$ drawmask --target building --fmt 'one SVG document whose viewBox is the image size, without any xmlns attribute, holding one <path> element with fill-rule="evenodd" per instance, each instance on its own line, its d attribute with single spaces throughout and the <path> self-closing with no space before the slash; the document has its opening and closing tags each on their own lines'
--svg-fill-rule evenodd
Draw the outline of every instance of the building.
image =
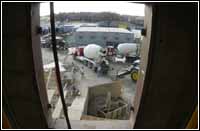
<svg viewBox="0 0 200 131">
<path fill-rule="evenodd" d="M 81 26 L 79 27 L 98 27 L 98 23 L 83 23 L 79 25 Z"/>
<path fill-rule="evenodd" d="M 76 27 L 73 25 L 62 25 L 64 26 L 60 26 L 60 31 L 63 33 L 69 33 L 75 30 Z"/>
<path fill-rule="evenodd" d="M 121 28 L 96 27 L 81 27 L 77 29 L 73 36 L 74 38 L 74 43 L 78 45 L 96 44 L 100 45 L 104 47 L 109 45 L 116 46 L 120 43 L 132 43 L 134 40 L 134 34 L 131 32 L 125 29 Z"/>
</svg>

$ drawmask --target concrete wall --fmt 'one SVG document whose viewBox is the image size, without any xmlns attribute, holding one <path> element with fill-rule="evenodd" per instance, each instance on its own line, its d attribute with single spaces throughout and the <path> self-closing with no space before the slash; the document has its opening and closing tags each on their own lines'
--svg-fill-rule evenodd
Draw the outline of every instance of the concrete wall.
<svg viewBox="0 0 200 131">
<path fill-rule="evenodd" d="M 98 96 L 104 95 L 106 96 L 108 92 L 110 92 L 112 97 L 121 97 L 122 93 L 122 88 L 121 81 L 116 81 L 112 83 L 100 84 L 102 85 L 93 86 L 88 88 L 88 93 L 87 108 L 87 114 L 91 115 L 96 113 L 93 112 L 97 110 L 95 109 L 98 108 L 92 105 L 95 103 L 94 99 Z"/>
<path fill-rule="evenodd" d="M 145 75 L 144 86 L 138 85 L 137 88 L 143 88 L 143 91 L 138 113 L 135 122 L 135 128 L 185 128 L 188 121 L 198 101 L 197 95 L 198 91 L 197 82 L 197 50 L 198 52 L 197 33 L 198 28 L 197 25 L 197 14 L 198 16 L 197 4 L 177 4 L 153 4 L 153 18 L 150 47 L 148 62 L 146 63 L 147 67 L 147 71 Z"/>
<path fill-rule="evenodd" d="M 2 8 L 3 14 L 3 21 L 2 25 L 3 29 L 3 43 L 2 47 L 3 61 L 2 65 L 3 73 L 3 87 L 2 87 L 4 99 L 3 100 L 3 109 L 7 114 L 11 121 L 13 128 L 47 128 L 47 121 L 44 109 L 45 107 L 47 110 L 47 104 L 42 106 L 39 88 L 42 84 L 43 77 L 42 68 L 41 57 L 33 52 L 33 48 L 39 47 L 39 35 L 36 36 L 36 24 L 37 20 L 32 20 L 32 16 L 35 19 L 39 19 L 39 10 L 38 5 L 34 4 L 36 8 L 32 8 L 31 3 L 3 3 Z M 40 61 L 40 62 L 36 63 L 36 59 Z M 43 100 L 45 100 L 45 95 L 43 95 Z M 37 52 L 40 52 L 40 47 Z M 39 81 L 38 76 L 41 76 Z"/>
<path fill-rule="evenodd" d="M 115 81 L 112 83 L 107 83 L 95 86 L 89 87 L 88 94 L 88 98 L 89 100 L 94 98 L 95 96 L 102 95 L 107 95 L 108 92 L 110 92 L 112 97 L 120 97 L 122 93 L 122 85 L 121 81 Z"/>
</svg>

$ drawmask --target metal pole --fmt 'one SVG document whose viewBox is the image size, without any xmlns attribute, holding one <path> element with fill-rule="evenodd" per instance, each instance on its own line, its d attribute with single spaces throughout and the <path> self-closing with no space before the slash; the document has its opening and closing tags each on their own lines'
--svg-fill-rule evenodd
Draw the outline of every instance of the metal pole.
<svg viewBox="0 0 200 131">
<path fill-rule="evenodd" d="M 51 31 L 52 42 L 53 48 L 53 52 L 55 63 L 56 74 L 58 85 L 58 87 L 60 95 L 63 108 L 64 113 L 66 120 L 67 126 L 68 124 L 68 129 L 71 129 L 70 121 L 69 120 L 68 114 L 67 110 L 68 111 L 65 101 L 63 90 L 61 81 L 60 74 L 58 59 L 56 45 L 55 26 L 54 11 L 54 6 L 53 2 L 50 2 L 50 15 Z"/>
</svg>

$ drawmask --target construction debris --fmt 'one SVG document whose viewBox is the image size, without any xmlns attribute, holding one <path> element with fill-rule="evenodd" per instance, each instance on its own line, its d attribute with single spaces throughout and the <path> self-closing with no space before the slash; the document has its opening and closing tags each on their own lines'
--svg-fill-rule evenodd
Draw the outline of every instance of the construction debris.
<svg viewBox="0 0 200 131">
<path fill-rule="evenodd" d="M 73 120 L 87 119 L 100 120 L 109 120 L 114 119 L 123 120 L 127 120 L 130 112 L 129 107 L 131 102 L 127 98 L 122 91 L 122 85 L 121 81 L 123 82 L 123 88 L 124 86 L 124 80 L 116 81 L 109 79 L 111 75 L 116 76 L 116 70 L 126 65 L 120 64 L 115 65 L 111 63 L 113 70 L 109 72 L 108 71 L 109 75 L 104 77 L 98 77 L 96 73 L 94 72 L 88 67 L 82 64 L 78 61 L 75 61 L 72 56 L 62 56 L 59 63 L 61 79 L 63 87 L 64 92 L 66 92 L 65 97 L 65 101 L 67 106 L 70 113 L 69 117 Z M 63 118 L 64 114 L 61 108 L 59 97 L 59 93 L 58 93 L 56 88 L 57 84 L 55 72 L 55 63 L 50 63 L 45 65 L 44 66 L 44 72 L 46 87 L 49 91 L 48 92 L 49 103 L 51 104 L 51 108 L 54 118 Z M 107 82 L 115 81 L 112 83 L 108 83 Z M 96 86 L 88 87 L 92 85 Z M 85 91 L 87 87 L 88 91 Z M 125 90 L 126 93 L 129 90 Z M 127 88 L 128 84 L 127 83 L 126 88 Z M 132 81 L 129 82 L 132 83 Z M 108 84 L 102 84 L 106 83 Z M 126 80 L 127 82 L 127 77 Z M 53 92 L 54 89 L 54 94 Z"/>
</svg>

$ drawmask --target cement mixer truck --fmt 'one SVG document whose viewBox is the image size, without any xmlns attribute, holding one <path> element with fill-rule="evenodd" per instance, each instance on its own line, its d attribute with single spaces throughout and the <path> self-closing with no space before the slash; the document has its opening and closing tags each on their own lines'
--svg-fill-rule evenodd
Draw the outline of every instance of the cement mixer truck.
<svg viewBox="0 0 200 131">
<path fill-rule="evenodd" d="M 109 68 L 109 63 L 107 59 L 106 58 L 106 50 L 100 46 L 95 44 L 90 44 L 86 46 L 77 47 L 75 52 L 74 55 L 74 59 L 75 59 L 81 62 L 85 65 L 87 66 L 96 72 L 98 71 L 102 73 L 103 74 L 107 74 L 107 72 Z"/>
<path fill-rule="evenodd" d="M 121 43 L 123 44 L 119 44 L 117 48 L 119 54 L 124 56 L 125 59 L 126 57 L 126 62 L 128 62 L 132 63 L 128 68 L 122 69 L 118 72 L 116 77 L 119 78 L 121 78 L 125 76 L 126 75 L 130 74 L 132 80 L 135 82 L 137 81 L 139 73 L 138 75 L 138 73 L 140 69 L 139 65 L 140 65 L 139 48 L 138 44 L 132 43 Z"/>
<path fill-rule="evenodd" d="M 139 44 L 133 43 L 120 43 L 117 47 L 118 54 L 121 56 L 123 56 L 123 59 L 127 60 L 125 61 L 127 62 L 131 62 L 131 64 L 134 60 L 139 59 Z"/>
</svg>

